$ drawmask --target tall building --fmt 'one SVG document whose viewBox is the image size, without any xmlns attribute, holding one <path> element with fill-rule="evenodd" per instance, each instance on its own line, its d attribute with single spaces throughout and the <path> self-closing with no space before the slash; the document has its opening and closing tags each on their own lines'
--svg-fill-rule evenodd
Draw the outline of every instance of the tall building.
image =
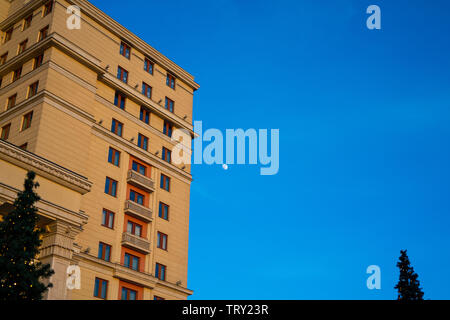
<svg viewBox="0 0 450 320">
<path fill-rule="evenodd" d="M 172 162 L 172 150 L 177 142 L 170 137 L 175 129 L 185 129 L 194 137 L 192 120 L 193 94 L 199 87 L 191 75 L 87 1 L 83 0 L 0 0 L 0 28 L 2 35 L 0 50 L 0 212 L 7 214 L 17 193 L 22 187 L 26 170 L 35 170 L 41 187 L 37 190 L 42 199 L 38 204 L 41 224 L 46 228 L 39 260 L 50 263 L 56 272 L 51 281 L 54 286 L 46 295 L 46 299 L 185 299 L 193 293 L 187 287 L 190 184 L 192 180 L 189 165 L 177 165 Z M 80 287 L 67 286 L 68 272 L 76 274 L 77 267 L 80 271 Z M 73 11 L 72 5 L 81 9 L 80 15 Z M 76 24 L 79 16 L 79 29 Z"/>
</svg>

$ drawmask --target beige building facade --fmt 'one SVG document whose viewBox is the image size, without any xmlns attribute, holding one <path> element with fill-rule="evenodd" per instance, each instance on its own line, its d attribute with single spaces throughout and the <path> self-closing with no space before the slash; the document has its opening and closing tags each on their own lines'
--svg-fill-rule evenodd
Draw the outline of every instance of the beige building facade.
<svg viewBox="0 0 450 320">
<path fill-rule="evenodd" d="M 41 187 L 37 190 L 42 199 L 38 206 L 46 232 L 40 259 L 51 263 L 56 272 L 51 280 L 55 286 L 47 293 L 46 299 L 186 299 L 193 292 L 187 288 L 190 184 L 192 180 L 189 165 L 177 165 L 172 162 L 172 151 L 177 143 L 172 137 L 173 130 L 184 129 L 193 137 L 193 95 L 199 87 L 192 76 L 87 1 L 0 0 L 0 28 L 2 35 L 0 50 L 0 212 L 7 213 L 17 191 L 21 189 L 26 170 L 36 170 Z M 68 266 L 76 266 L 80 269 L 79 288 L 67 288 Z M 66 21 L 76 12 L 67 11 L 70 6 L 81 9 L 79 29 L 70 27 Z"/>
</svg>

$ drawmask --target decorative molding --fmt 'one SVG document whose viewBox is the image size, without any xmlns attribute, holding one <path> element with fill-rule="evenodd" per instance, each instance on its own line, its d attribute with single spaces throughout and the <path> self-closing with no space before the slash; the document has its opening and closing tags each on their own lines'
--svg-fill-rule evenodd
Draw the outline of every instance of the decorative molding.
<svg viewBox="0 0 450 320">
<path fill-rule="evenodd" d="M 113 75 L 111 73 L 105 72 L 98 78 L 113 88 L 121 91 L 127 94 L 128 98 L 136 102 L 137 104 L 145 106 L 164 119 L 167 119 L 174 123 L 178 127 L 187 129 L 190 132 L 191 136 L 194 136 L 193 125 L 182 119 L 176 115 L 172 113 L 154 101 L 145 97 L 143 94 L 135 90 L 135 89 L 119 80 Z"/>
<path fill-rule="evenodd" d="M 69 3 L 77 5 L 81 8 L 82 12 L 107 29 L 118 37 L 129 43 L 134 48 L 141 52 L 143 55 L 147 55 L 156 61 L 155 62 L 173 74 L 195 90 L 199 89 L 200 86 L 194 81 L 194 77 L 141 39 L 93 5 L 85 0 L 67 0 Z"/>
<path fill-rule="evenodd" d="M 53 32 L 44 39 L 34 44 L 28 48 L 22 53 L 14 57 L 1 66 L 0 67 L 0 75 L 3 76 L 15 69 L 36 56 L 37 54 L 42 52 L 51 47 L 55 47 L 81 63 L 92 69 L 99 74 L 105 72 L 101 65 L 101 61 L 88 53 L 62 36 L 55 32 Z M 7 87 L 6 85 L 2 90 Z"/>
<path fill-rule="evenodd" d="M 0 31 L 4 31 L 15 24 L 18 21 L 24 18 L 31 13 L 36 10 L 46 2 L 48 0 L 37 0 L 35 1 L 30 1 L 23 6 L 18 10 L 11 15 L 10 15 L 4 20 L 0 22 Z"/>
<path fill-rule="evenodd" d="M 192 295 L 193 291 L 184 287 L 165 281 L 160 280 L 149 273 L 137 271 L 131 269 L 123 266 L 118 263 L 108 262 L 100 259 L 92 255 L 81 252 L 79 253 L 74 253 L 74 259 L 87 262 L 98 264 L 104 267 L 111 268 L 113 271 L 113 277 L 133 282 L 140 286 L 148 287 L 149 288 L 154 289 L 160 286 L 174 290 L 186 295 Z"/>
<path fill-rule="evenodd" d="M 95 99 L 99 102 L 113 111 L 119 113 L 131 121 L 147 130 L 150 130 L 151 132 L 172 145 L 173 146 L 179 145 L 180 143 L 179 141 L 175 141 L 163 133 L 159 130 L 149 124 L 145 123 L 137 117 L 133 115 L 125 110 L 119 108 L 109 101 L 100 95 L 96 94 Z M 189 146 L 181 142 L 182 149 L 187 152 L 191 152 L 190 146 Z"/>
<path fill-rule="evenodd" d="M 55 221 L 59 221 L 65 225 L 71 227 L 71 231 L 74 235 L 77 234 L 83 230 L 83 226 L 87 223 L 89 216 L 82 211 L 76 212 L 62 207 L 44 199 L 41 199 L 36 205 L 39 214 L 43 217 L 45 217 Z M 0 199 L 6 202 L 13 203 L 17 197 L 17 195 L 20 190 L 0 182 Z"/>
<path fill-rule="evenodd" d="M 71 189 L 84 194 L 88 193 L 91 189 L 92 183 L 87 178 L 58 165 L 46 159 L 40 157 L 30 152 L 23 150 L 16 146 L 0 139 L 0 158 L 11 162 L 27 170 L 33 170 L 37 173 L 49 179 L 62 184 Z"/>
<path fill-rule="evenodd" d="M 98 136 L 105 140 L 109 143 L 122 149 L 131 155 L 135 157 L 140 158 L 144 161 L 153 166 L 161 170 L 169 171 L 171 175 L 176 177 L 182 181 L 186 183 L 190 184 L 192 180 L 192 175 L 165 161 L 156 156 L 151 153 L 140 148 L 136 145 L 121 137 L 114 134 L 110 131 L 103 127 L 95 123 L 92 128 L 93 130 L 93 134 Z"/>
</svg>

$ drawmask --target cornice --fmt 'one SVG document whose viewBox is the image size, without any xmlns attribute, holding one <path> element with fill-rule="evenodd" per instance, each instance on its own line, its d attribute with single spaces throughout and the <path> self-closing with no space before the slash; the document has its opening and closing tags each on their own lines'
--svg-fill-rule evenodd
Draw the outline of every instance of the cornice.
<svg viewBox="0 0 450 320">
<path fill-rule="evenodd" d="M 44 199 L 40 199 L 36 204 L 36 206 L 40 215 L 47 218 L 64 223 L 71 227 L 72 231 L 76 234 L 82 231 L 84 225 L 88 222 L 89 216 L 82 211 L 76 212 L 60 206 Z M 17 197 L 17 195 L 21 190 L 18 189 L 0 182 L 0 197 L 1 199 L 10 203 L 13 203 Z"/>
<path fill-rule="evenodd" d="M 31 13 L 36 10 L 46 2 L 48 0 L 36 0 L 34 1 L 30 1 L 24 5 L 21 9 L 16 11 L 16 12 L 9 16 L 7 18 L 0 22 L 0 30 L 3 31 L 7 30 L 9 28 L 20 20 L 24 18 Z"/>
<path fill-rule="evenodd" d="M 89 2 L 85 0 L 67 0 L 68 3 L 74 4 L 80 7 L 81 11 L 107 29 L 118 37 L 128 42 L 133 47 L 145 55 L 147 55 L 155 61 L 155 62 L 190 86 L 195 92 L 200 86 L 194 81 L 194 77 L 141 39 Z"/>
<path fill-rule="evenodd" d="M 165 141 L 173 146 L 178 146 L 181 144 L 183 151 L 191 152 L 190 145 L 176 141 L 166 135 L 159 130 L 154 127 L 150 124 L 146 124 L 141 120 L 137 117 L 130 113 L 125 110 L 119 108 L 109 101 L 100 95 L 96 93 L 95 98 L 96 100 L 113 111 L 121 114 L 129 120 L 142 127 L 147 130 L 149 130 L 155 135 L 156 135 Z"/>
<path fill-rule="evenodd" d="M 27 170 L 33 170 L 38 174 L 78 192 L 82 194 L 88 193 L 91 189 L 92 183 L 87 178 L 58 165 L 48 160 L 38 156 L 30 152 L 23 150 L 16 146 L 0 139 L 0 158 L 17 165 Z"/>
<path fill-rule="evenodd" d="M 187 129 L 190 133 L 193 138 L 194 136 L 193 125 L 182 119 L 176 115 L 166 109 L 154 101 L 146 97 L 141 93 L 123 82 L 109 72 L 105 72 L 99 76 L 99 79 L 115 89 L 124 92 L 128 97 L 130 99 L 137 103 L 137 104 L 145 106 L 161 117 L 169 120 L 177 126 L 181 128 Z"/>
<path fill-rule="evenodd" d="M 175 290 L 187 295 L 192 295 L 193 291 L 184 287 L 165 281 L 160 280 L 149 273 L 138 271 L 136 271 L 113 262 L 108 262 L 86 253 L 81 252 L 77 253 L 74 253 L 74 258 L 84 261 L 97 264 L 112 269 L 113 273 L 113 277 L 133 282 L 138 285 L 154 289 L 157 286 L 163 286 L 170 289 Z"/>
<path fill-rule="evenodd" d="M 13 70 L 32 58 L 34 58 L 38 53 L 42 52 L 50 47 L 56 47 L 76 60 L 87 66 L 95 71 L 99 74 L 105 72 L 101 65 L 101 61 L 94 57 L 62 36 L 55 32 L 53 32 L 41 41 L 34 44 L 22 53 L 10 59 L 0 67 L 0 75 L 4 76 L 4 75 Z"/>
<path fill-rule="evenodd" d="M 192 175 L 184 171 L 172 164 L 168 163 L 160 158 L 151 153 L 140 148 L 138 146 L 123 138 L 114 134 L 109 130 L 105 128 L 98 124 L 92 125 L 93 133 L 108 139 L 117 143 L 130 154 L 139 158 L 142 158 L 144 161 L 157 168 L 166 170 L 179 179 L 187 183 L 191 183 L 192 179 Z"/>
</svg>

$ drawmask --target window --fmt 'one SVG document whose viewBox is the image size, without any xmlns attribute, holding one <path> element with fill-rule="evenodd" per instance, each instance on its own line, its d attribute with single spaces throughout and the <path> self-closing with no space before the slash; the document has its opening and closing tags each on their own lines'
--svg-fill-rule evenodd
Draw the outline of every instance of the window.
<svg viewBox="0 0 450 320">
<path fill-rule="evenodd" d="M 166 176 L 163 174 L 161 174 L 160 187 L 161 188 L 167 191 L 170 191 L 170 178 Z"/>
<path fill-rule="evenodd" d="M 107 292 L 108 282 L 109 281 L 98 278 L 95 278 L 94 294 L 94 298 L 95 297 L 103 299 L 106 299 L 107 295 Z"/>
<path fill-rule="evenodd" d="M 31 22 L 32 22 L 33 15 L 32 14 L 28 16 L 24 19 L 23 28 L 22 30 L 25 30 L 31 26 Z"/>
<path fill-rule="evenodd" d="M 18 147 L 23 150 L 27 150 L 28 144 L 26 143 L 20 146 Z"/>
<path fill-rule="evenodd" d="M 145 176 L 146 174 L 146 168 L 147 170 L 146 166 L 142 165 L 141 164 L 136 162 L 137 161 L 133 161 L 132 164 L 132 170 L 137 172 Z"/>
<path fill-rule="evenodd" d="M 171 112 L 173 113 L 174 111 L 174 101 L 166 97 L 165 100 L 165 108 Z"/>
<path fill-rule="evenodd" d="M 111 253 L 111 246 L 106 244 L 102 242 L 99 242 L 98 257 L 98 258 L 106 261 L 110 261 Z"/>
<path fill-rule="evenodd" d="M 48 26 L 44 27 L 44 28 L 40 30 L 38 37 L 38 42 L 41 41 L 47 37 L 48 35 L 49 26 Z"/>
<path fill-rule="evenodd" d="M 34 59 L 33 67 L 33 71 L 34 70 L 41 66 L 43 62 L 43 57 L 44 55 L 42 54 L 38 56 Z"/>
<path fill-rule="evenodd" d="M 175 89 L 175 77 L 170 74 L 167 74 L 166 83 L 166 85 L 173 89 Z"/>
<path fill-rule="evenodd" d="M 138 147 L 139 147 L 145 150 L 148 150 L 148 138 L 144 136 L 141 134 L 139 134 L 138 137 Z"/>
<path fill-rule="evenodd" d="M 147 84 L 144 81 L 142 84 L 142 94 L 146 96 L 147 98 L 151 99 L 152 93 L 152 87 Z"/>
<path fill-rule="evenodd" d="M 3 54 L 0 58 L 0 65 L 2 65 L 6 63 L 7 59 L 8 53 Z"/>
<path fill-rule="evenodd" d="M 121 300 L 137 300 L 137 292 L 133 290 L 123 287 L 122 286 L 121 296 Z"/>
<path fill-rule="evenodd" d="M 7 101 L 6 111 L 7 110 L 8 110 L 12 108 L 16 105 L 17 94 L 13 94 L 15 95 L 10 96 Z"/>
<path fill-rule="evenodd" d="M 173 127 L 171 123 L 165 120 L 164 119 L 163 134 L 164 134 L 170 137 L 172 137 L 172 133 Z"/>
<path fill-rule="evenodd" d="M 155 276 L 159 279 L 165 281 L 166 277 L 166 271 L 167 267 L 164 265 L 157 263 L 156 262 L 155 272 Z"/>
<path fill-rule="evenodd" d="M 140 258 L 137 257 L 127 253 L 125 253 L 124 258 L 124 266 L 134 270 L 139 271 L 139 266 Z"/>
<path fill-rule="evenodd" d="M 19 54 L 23 53 L 26 49 L 27 44 L 28 40 L 26 40 L 22 42 L 19 45 L 18 54 Z"/>
<path fill-rule="evenodd" d="M 110 147 L 109 150 L 108 158 L 108 162 L 116 166 L 119 166 L 120 158 L 120 152 Z"/>
<path fill-rule="evenodd" d="M 154 299 L 152 299 L 156 301 L 159 300 L 164 300 L 166 299 L 158 296 L 154 296 Z"/>
<path fill-rule="evenodd" d="M 1 140 L 7 140 L 9 137 L 10 130 L 11 126 L 11 124 L 6 124 L 8 125 L 3 126 L 1 132 Z"/>
<path fill-rule="evenodd" d="M 150 110 L 148 108 L 141 106 L 140 111 L 140 120 L 146 123 L 147 124 L 149 124 L 150 112 Z"/>
<path fill-rule="evenodd" d="M 119 136 L 122 136 L 123 130 L 123 123 L 120 122 L 114 119 L 112 119 L 112 121 L 111 132 L 112 132 Z"/>
<path fill-rule="evenodd" d="M 104 226 L 108 228 L 113 229 L 114 225 L 114 221 L 115 213 L 109 210 L 105 209 L 103 209 L 102 214 L 102 226 Z"/>
<path fill-rule="evenodd" d="M 129 59 L 130 59 L 130 53 L 131 49 L 130 46 L 123 42 L 122 41 L 120 48 L 120 54 L 125 57 Z"/>
<path fill-rule="evenodd" d="M 48 14 L 52 12 L 53 6 L 53 1 L 51 1 L 47 2 L 44 6 L 43 15 L 44 17 L 48 15 Z"/>
<path fill-rule="evenodd" d="M 170 163 L 171 161 L 171 151 L 164 147 L 162 149 L 162 159 L 165 161 Z"/>
<path fill-rule="evenodd" d="M 130 200 L 141 205 L 144 205 L 144 195 L 141 194 L 133 190 L 130 190 L 129 199 Z"/>
<path fill-rule="evenodd" d="M 6 31 L 4 37 L 4 43 L 9 42 L 7 41 L 11 40 L 13 31 L 13 27 L 12 27 Z"/>
<path fill-rule="evenodd" d="M 114 197 L 118 196 L 117 195 L 117 186 L 118 182 L 108 177 L 106 177 L 105 188 L 105 193 L 110 195 Z"/>
<path fill-rule="evenodd" d="M 114 105 L 115 105 L 122 109 L 125 109 L 126 96 L 125 95 L 118 91 L 116 91 L 115 94 Z"/>
<path fill-rule="evenodd" d="M 29 86 L 28 94 L 28 98 L 30 98 L 37 94 L 38 88 L 39 81 L 38 83 L 38 81 L 34 83 Z"/>
<path fill-rule="evenodd" d="M 145 58 L 144 66 L 144 70 L 151 74 L 153 74 L 153 70 L 154 66 L 153 62 L 152 62 L 147 58 Z"/>
<path fill-rule="evenodd" d="M 22 125 L 21 131 L 23 131 L 29 128 L 30 128 L 32 120 L 33 115 L 33 111 L 31 111 L 23 116 Z"/>
<path fill-rule="evenodd" d="M 126 70 L 119 66 L 118 69 L 117 78 L 125 83 L 129 82 L 128 81 L 128 71 L 126 71 Z"/>
<path fill-rule="evenodd" d="M 169 214 L 169 207 L 168 205 L 161 202 L 159 202 L 159 212 L 158 216 L 163 219 L 168 220 Z"/>
<path fill-rule="evenodd" d="M 168 236 L 166 234 L 159 232 L 157 234 L 157 248 L 164 249 L 162 250 L 167 250 L 167 244 Z"/>
<path fill-rule="evenodd" d="M 13 82 L 17 80 L 21 77 L 22 70 L 22 66 L 18 68 L 19 69 L 14 70 L 13 74 L 12 81 Z"/>
<path fill-rule="evenodd" d="M 136 223 L 129 221 L 127 223 L 127 232 L 136 236 L 141 237 L 142 235 L 142 226 Z"/>
</svg>

